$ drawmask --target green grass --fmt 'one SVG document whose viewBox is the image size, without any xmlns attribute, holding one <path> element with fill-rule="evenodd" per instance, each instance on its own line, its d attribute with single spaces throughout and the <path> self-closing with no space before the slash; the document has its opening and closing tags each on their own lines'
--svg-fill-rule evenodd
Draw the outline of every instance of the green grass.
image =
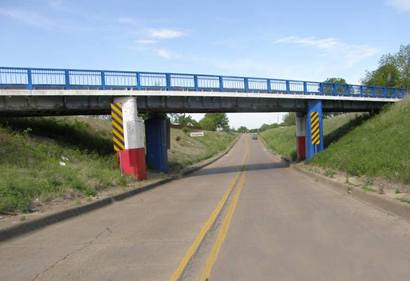
<svg viewBox="0 0 410 281">
<path fill-rule="evenodd" d="M 295 126 L 289 126 L 285 127 L 282 127 L 270 129 L 265 131 L 260 134 L 270 149 L 281 155 L 288 157 L 292 159 L 296 159 L 296 143 L 295 134 L 296 130 Z M 344 114 L 331 118 L 324 119 L 324 132 L 325 146 L 327 146 L 333 142 L 337 141 L 339 138 L 354 127 L 360 124 L 367 119 L 367 115 L 357 114 Z"/>
<path fill-rule="evenodd" d="M 398 200 L 404 203 L 409 203 L 410 205 L 410 198 L 402 198 L 398 199 Z"/>
<path fill-rule="evenodd" d="M 189 137 L 190 132 L 176 129 L 171 129 L 171 148 L 168 153 L 170 166 L 172 170 L 179 169 L 206 159 L 227 148 L 228 145 L 234 140 L 237 135 L 232 133 L 205 131 L 204 137 Z"/>
<path fill-rule="evenodd" d="M 110 122 L 94 118 L 78 117 L 64 117 L 59 118 L 29 118 L 0 120 L 0 212 L 31 212 L 33 200 L 37 199 L 41 202 L 46 202 L 57 197 L 76 198 L 94 196 L 101 190 L 114 186 L 123 186 L 131 182 L 131 178 L 121 176 L 112 149 Z M 207 132 L 204 138 L 191 138 L 181 131 L 173 129 L 172 134 L 173 140 L 177 134 L 181 138 L 179 142 L 173 141 L 172 148 L 169 152 L 171 165 L 177 169 L 209 157 L 228 146 L 235 136 L 231 134 L 223 133 Z"/>
<path fill-rule="evenodd" d="M 370 186 L 366 185 L 365 184 L 362 188 L 363 191 L 368 192 L 376 192 L 376 189 L 375 189 Z"/>
<path fill-rule="evenodd" d="M 410 184 L 410 99 L 408 98 L 398 103 L 390 106 L 383 111 L 360 126 L 352 130 L 345 135 L 336 143 L 332 144 L 323 152 L 314 157 L 311 163 L 324 167 L 329 167 L 347 172 L 352 175 L 366 175 L 372 177 L 378 176 L 392 180 L 399 181 Z"/>
</svg>

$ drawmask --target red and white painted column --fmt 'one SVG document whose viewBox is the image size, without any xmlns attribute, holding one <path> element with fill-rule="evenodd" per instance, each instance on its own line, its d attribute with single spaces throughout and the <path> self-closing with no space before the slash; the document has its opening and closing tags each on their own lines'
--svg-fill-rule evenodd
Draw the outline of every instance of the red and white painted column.
<svg viewBox="0 0 410 281">
<path fill-rule="evenodd" d="M 124 143 L 125 149 L 118 152 L 121 172 L 124 174 L 133 176 L 139 180 L 143 180 L 147 178 L 145 155 L 145 130 L 144 121 L 138 117 L 137 102 L 136 97 L 121 97 L 114 99 L 114 102 L 118 102 L 122 104 L 123 123 L 124 139 Z"/>
<path fill-rule="evenodd" d="M 306 159 L 306 115 L 303 113 L 298 113 L 300 112 L 296 113 L 296 145 L 297 157 L 297 161 L 302 161 Z"/>
</svg>

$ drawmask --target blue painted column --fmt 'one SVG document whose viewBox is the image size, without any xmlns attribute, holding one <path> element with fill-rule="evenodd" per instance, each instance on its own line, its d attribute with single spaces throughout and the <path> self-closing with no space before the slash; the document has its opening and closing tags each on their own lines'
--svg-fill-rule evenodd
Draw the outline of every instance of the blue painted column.
<svg viewBox="0 0 410 281">
<path fill-rule="evenodd" d="M 306 159 L 309 160 L 313 158 L 313 156 L 324 149 L 323 130 L 323 121 L 322 104 L 322 100 L 309 100 L 307 106 L 308 106 L 307 110 L 306 119 Z"/>
<path fill-rule="evenodd" d="M 168 163 L 167 151 L 169 142 L 169 121 L 165 114 L 155 114 L 148 117 L 150 118 L 145 121 L 146 137 L 146 158 L 148 166 L 151 169 L 163 172 L 168 172 L 169 168 Z"/>
</svg>

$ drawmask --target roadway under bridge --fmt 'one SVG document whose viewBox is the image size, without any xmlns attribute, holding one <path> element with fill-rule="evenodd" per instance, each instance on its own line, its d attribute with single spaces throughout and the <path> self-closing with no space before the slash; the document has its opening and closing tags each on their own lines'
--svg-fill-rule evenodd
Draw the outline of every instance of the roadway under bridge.
<svg viewBox="0 0 410 281">
<path fill-rule="evenodd" d="M 410 251 L 410 224 L 407 220 L 349 196 L 344 192 L 337 192 L 331 185 L 318 181 L 291 168 L 270 154 L 259 141 L 246 136 L 241 138 L 228 154 L 212 164 L 194 173 L 128 199 L 50 226 L 0 244 L 0 280 L 70 281 L 75 280 L 100 281 L 116 280 L 197 281 L 267 281 L 271 280 L 290 281 L 300 280 L 307 281 L 329 280 L 336 281 L 365 281 L 408 280 L 410 273 L 409 263 Z M 219 203 L 229 190 L 232 200 L 225 201 L 224 208 L 219 212 L 218 219 L 202 238 L 203 228 L 216 218 Z M 214 245 L 221 245 L 218 255 L 213 254 Z M 199 245 L 195 255 L 192 251 L 193 245 Z M 233 210 L 230 217 L 227 210 Z"/>
</svg>

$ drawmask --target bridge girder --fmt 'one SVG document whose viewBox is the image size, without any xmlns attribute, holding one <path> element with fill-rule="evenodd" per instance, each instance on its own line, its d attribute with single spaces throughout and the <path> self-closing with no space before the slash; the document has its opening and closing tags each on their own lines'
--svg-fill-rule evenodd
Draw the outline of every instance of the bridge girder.
<svg viewBox="0 0 410 281">
<path fill-rule="evenodd" d="M 258 97 L 228 97 L 206 96 L 137 96 L 138 106 L 139 112 L 178 113 L 238 112 L 306 112 L 307 106 L 309 99 L 270 98 Z M 0 116 L 41 116 L 74 115 L 89 115 L 110 114 L 110 106 L 115 96 L 100 95 L 63 96 L 12 96 L 0 95 Z M 323 112 L 376 112 L 383 108 L 383 106 L 389 102 L 338 100 L 323 100 Z"/>
</svg>

